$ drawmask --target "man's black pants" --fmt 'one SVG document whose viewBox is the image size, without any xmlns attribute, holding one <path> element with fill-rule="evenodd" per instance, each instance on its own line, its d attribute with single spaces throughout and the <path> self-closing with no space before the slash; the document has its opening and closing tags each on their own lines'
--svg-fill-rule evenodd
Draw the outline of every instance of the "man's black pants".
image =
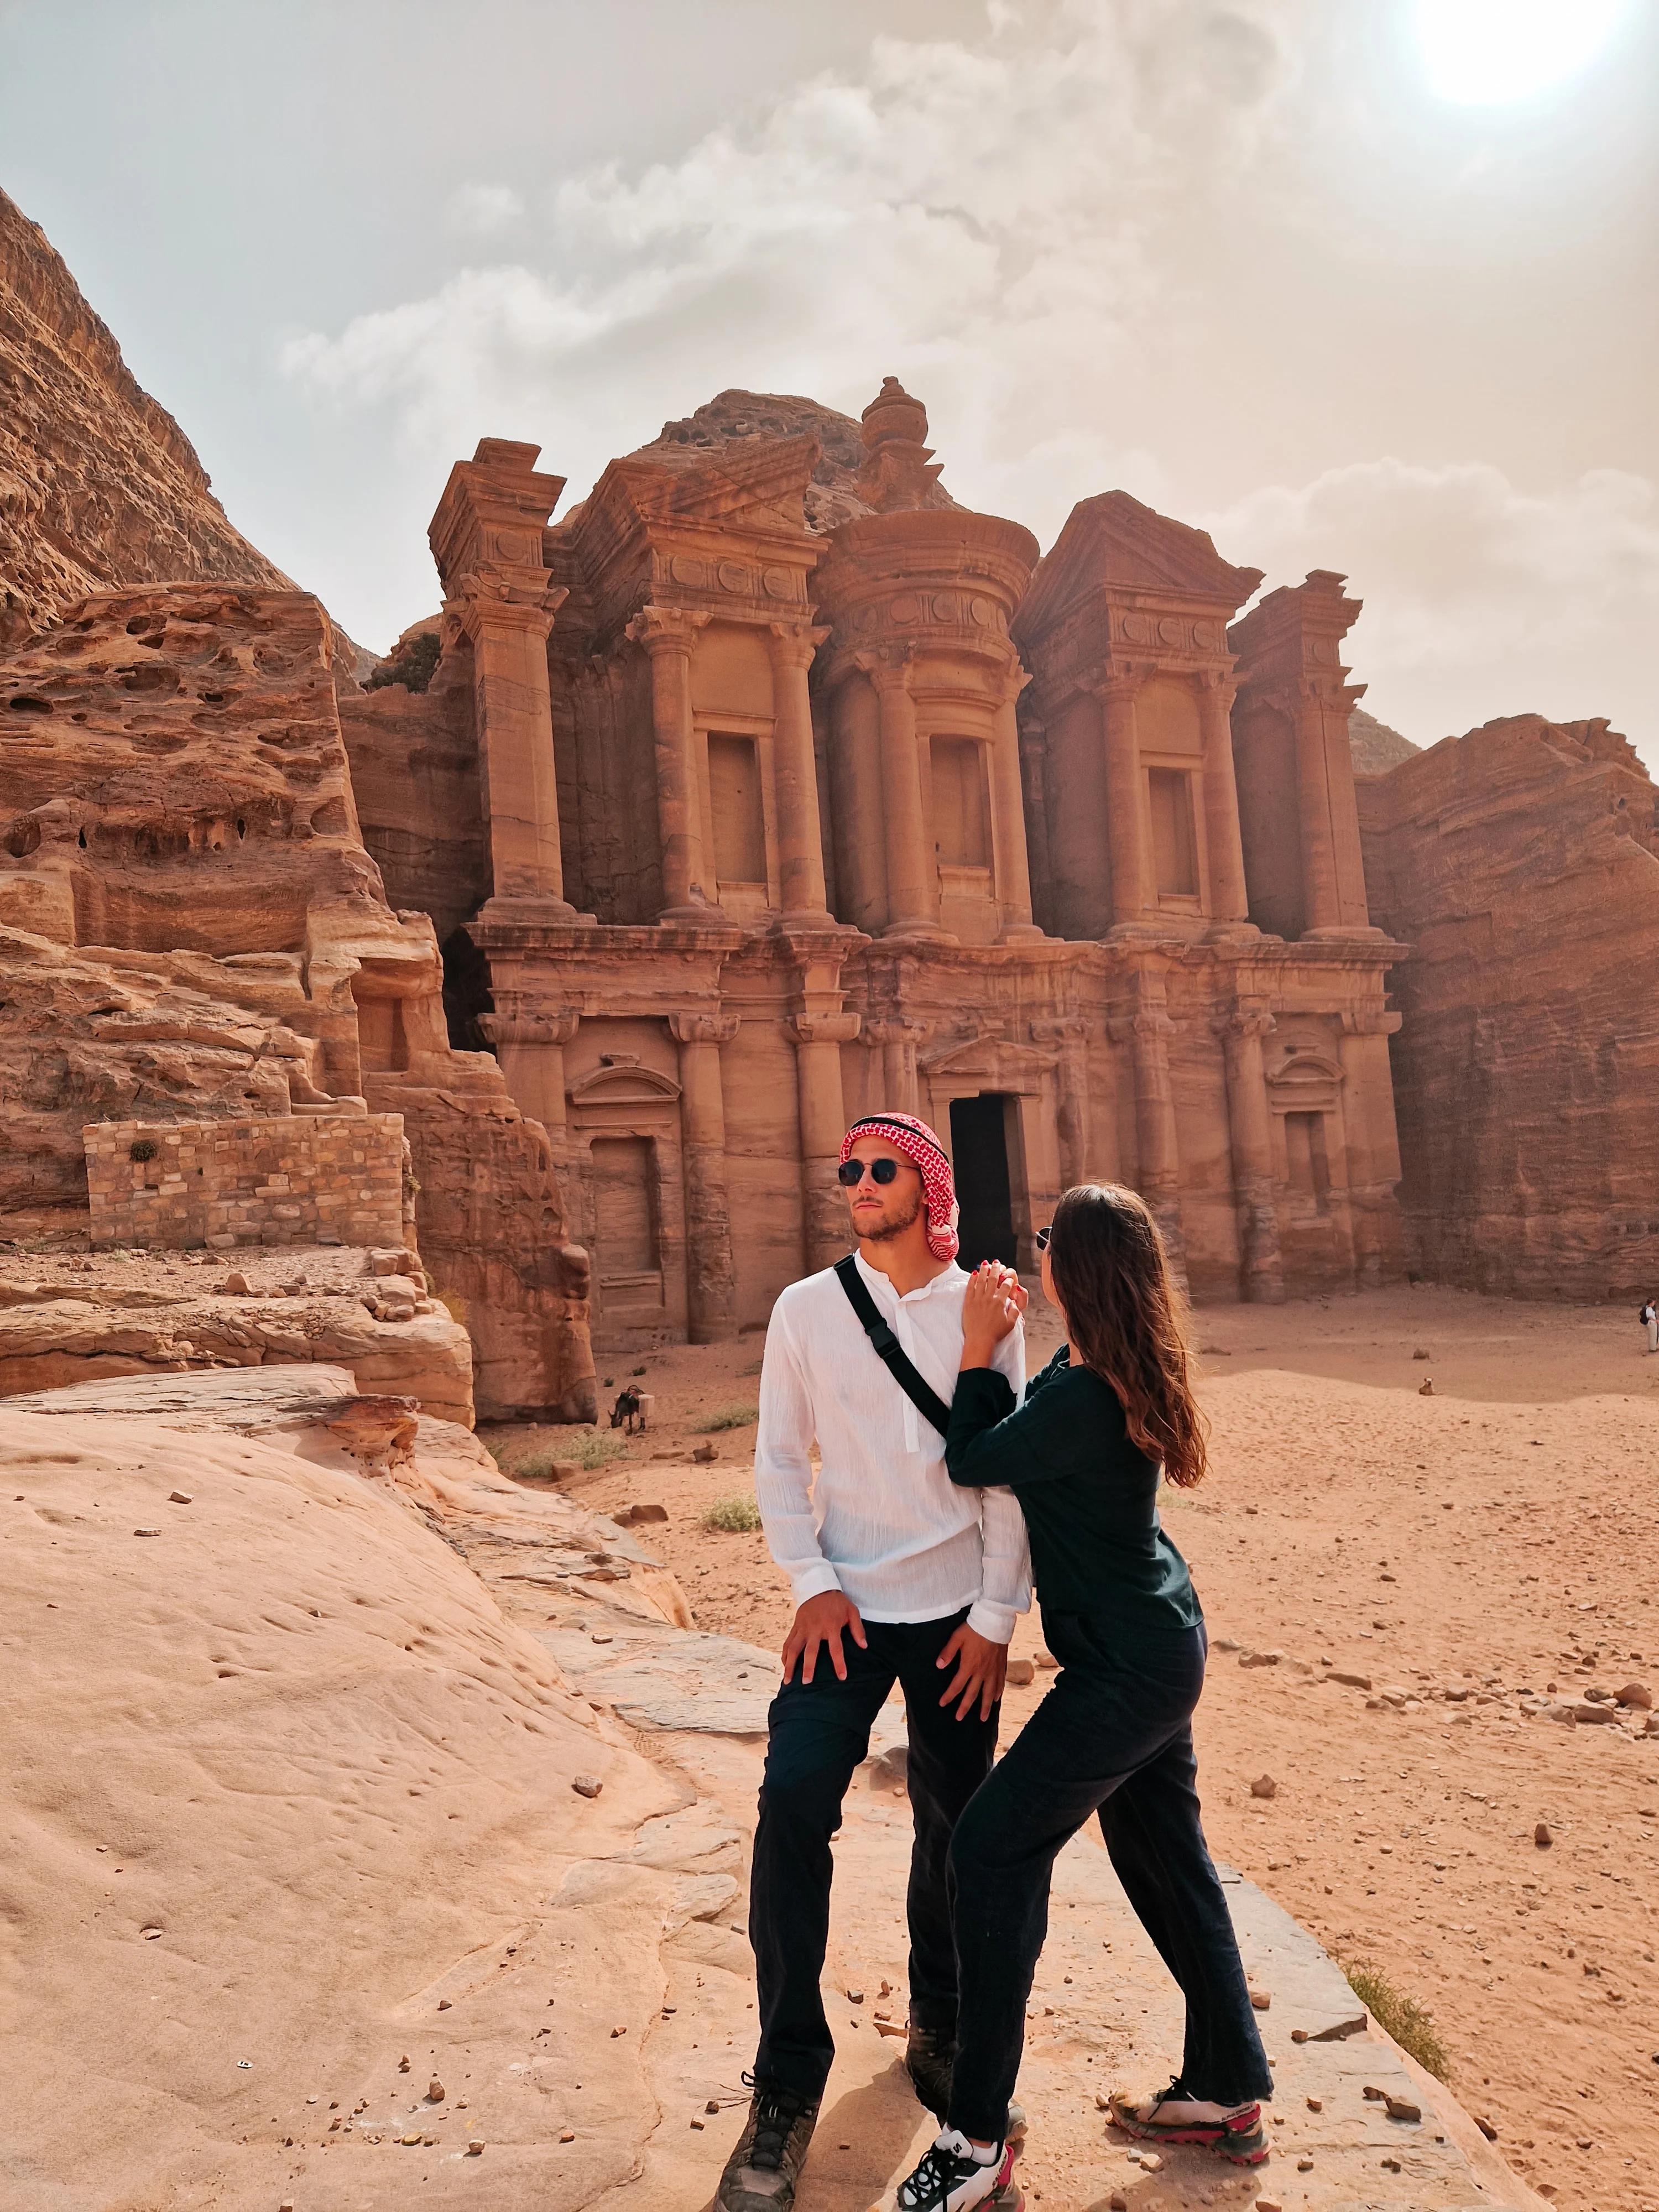
<svg viewBox="0 0 1659 2212">
<path fill-rule="evenodd" d="M 939 1652 L 966 1617 L 965 1611 L 939 1620 L 902 1624 L 865 1623 L 867 1650 L 842 1635 L 848 1675 L 840 1681 L 827 1650 L 820 1649 L 812 1684 L 796 1679 L 781 1686 L 769 1710 L 769 1734 L 753 1859 L 749 1928 L 757 1962 L 761 2037 L 754 2069 L 757 2080 L 817 2100 L 827 2082 L 835 2050 L 819 1989 L 829 1929 L 832 1868 L 831 1840 L 854 1770 L 867 1754 L 870 1730 L 896 1680 L 904 1692 L 908 1735 L 908 1786 L 915 1823 L 908 1894 L 910 2013 L 918 2025 L 951 2033 L 957 2022 L 957 1976 L 947 1892 L 947 1856 L 957 1819 L 993 1767 L 998 1717 L 958 1718 L 939 1702 L 955 1670 L 937 1668 Z"/>
<path fill-rule="evenodd" d="M 1227 1904 L 1202 1833 L 1190 1718 L 1202 1686 L 1206 1648 L 1204 1628 L 1122 1632 L 1109 1621 L 1044 1613 L 1044 1633 L 1064 1670 L 957 1826 L 950 1856 L 961 1994 L 961 2044 L 953 2074 L 948 2124 L 978 2141 L 1001 2137 L 1024 2049 L 1026 2004 L 1046 1933 L 1052 1864 L 1059 1851 L 1091 1814 L 1097 1816 L 1111 1861 L 1129 1901 L 1187 2000 L 1186 2036 L 1179 2076 L 1190 2097 L 1230 2106 L 1272 2095 L 1272 2086 Z"/>
</svg>

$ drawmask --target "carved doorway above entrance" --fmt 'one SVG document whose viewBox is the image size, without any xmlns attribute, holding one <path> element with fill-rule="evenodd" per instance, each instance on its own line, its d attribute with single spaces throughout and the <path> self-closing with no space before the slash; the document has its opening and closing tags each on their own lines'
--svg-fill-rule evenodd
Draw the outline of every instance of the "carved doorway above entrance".
<svg viewBox="0 0 1659 2212">
<path fill-rule="evenodd" d="M 1008 1128 L 1013 1100 L 1003 1093 L 984 1093 L 951 1101 L 950 1115 L 953 1167 L 959 1211 L 960 1265 L 970 1270 L 988 1258 L 1014 1267 L 1018 1253 L 1008 1147 Z"/>
</svg>

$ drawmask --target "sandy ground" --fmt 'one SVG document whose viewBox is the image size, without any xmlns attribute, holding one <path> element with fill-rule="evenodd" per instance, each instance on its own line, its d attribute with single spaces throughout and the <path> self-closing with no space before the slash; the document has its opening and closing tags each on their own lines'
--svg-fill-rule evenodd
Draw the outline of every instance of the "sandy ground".
<svg viewBox="0 0 1659 2212">
<path fill-rule="evenodd" d="M 1429 2009 L 1449 2056 L 1451 2085 L 1542 2193 L 1583 2212 L 1650 2212 L 1659 2203 L 1650 2136 L 1659 2071 L 1659 1740 L 1627 1725 L 1562 1725 L 1543 1709 L 1638 1681 L 1659 1689 L 1659 1619 L 1653 1609 L 1659 1371 L 1624 1310 L 1531 1306 L 1422 1288 L 1198 1316 L 1216 1466 L 1203 1491 L 1170 1502 L 1169 1524 L 1193 1564 L 1215 1646 L 1198 1729 L 1212 1843 L 1349 1962 L 1371 1964 Z M 613 1389 L 643 1364 L 657 1422 L 618 1462 L 564 1485 L 581 1503 L 607 1512 L 642 1502 L 665 1506 L 668 1522 L 640 1531 L 689 1592 L 698 1626 L 775 1645 L 791 1617 L 787 1592 L 758 1536 L 705 1531 L 699 1517 L 714 1498 L 750 1490 L 752 1428 L 717 1431 L 712 1466 L 689 1462 L 702 1425 L 722 1408 L 755 1404 L 761 1342 L 751 1336 L 734 1345 L 600 1362 Z M 569 1447 L 569 1431 L 492 1431 L 507 1458 Z M 1042 1672 L 1031 1687 L 1010 1689 L 1004 1729 L 1012 1733 L 1042 1694 Z M 1018 1656 L 1041 1650 L 1035 1615 L 1015 1638 Z M 1033 1320 L 1034 1355 L 1054 1341 L 1050 1319 Z M 1042 2190 L 1044 2152 L 1036 2137 L 1026 2179 Z"/>
</svg>

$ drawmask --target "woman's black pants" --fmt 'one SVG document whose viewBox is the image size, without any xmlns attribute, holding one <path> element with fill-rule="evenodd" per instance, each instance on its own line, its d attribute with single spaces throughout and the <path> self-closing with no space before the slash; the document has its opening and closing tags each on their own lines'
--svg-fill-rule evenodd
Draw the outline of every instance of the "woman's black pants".
<svg viewBox="0 0 1659 2212">
<path fill-rule="evenodd" d="M 1202 1832 L 1190 1720 L 1202 1686 L 1206 1651 L 1204 1628 L 1126 1632 L 1097 1620 L 1044 1614 L 1045 1634 L 1064 1667 L 1053 1688 L 957 1823 L 949 1859 L 959 1980 L 958 2039 L 948 2124 L 978 2141 L 1001 2137 L 1023 2052 L 1026 2003 L 1046 1934 L 1053 1860 L 1091 1814 L 1097 1813 L 1107 1850 L 1129 1901 L 1187 2000 L 1186 2039 L 1179 2077 L 1188 2096 L 1231 2106 L 1271 2095 L 1272 2087 L 1228 1908 Z"/>
</svg>

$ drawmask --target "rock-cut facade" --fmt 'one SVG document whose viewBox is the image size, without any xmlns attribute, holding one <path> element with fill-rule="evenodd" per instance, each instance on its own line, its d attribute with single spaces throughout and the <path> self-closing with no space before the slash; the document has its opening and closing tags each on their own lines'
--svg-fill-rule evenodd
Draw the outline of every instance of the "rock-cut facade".
<svg viewBox="0 0 1659 2212">
<path fill-rule="evenodd" d="M 363 838 L 396 908 L 432 914 L 444 949 L 451 1043 L 493 1049 L 519 1109 L 547 1130 L 573 1240 L 592 1255 L 594 1341 L 617 1350 L 759 1328 L 783 1285 L 847 1248 L 835 1164 L 847 1121 L 884 1106 L 924 1115 L 954 1153 L 965 1255 L 1032 1265 L 1034 1234 L 1069 1183 L 1121 1178 L 1147 1195 L 1197 1297 L 1264 1299 L 1386 1280 L 1402 1267 L 1387 977 L 1403 950 L 1370 921 L 1346 728 L 1358 694 L 1340 656 L 1359 605 L 1325 571 L 1236 617 L 1261 578 L 1221 558 L 1207 537 L 1115 491 L 1080 501 L 1046 557 L 1021 524 L 959 507 L 942 488 L 922 406 L 890 378 L 858 422 L 810 403 L 730 392 L 605 471 L 585 502 L 552 523 L 562 485 L 530 446 L 490 438 L 453 470 L 430 529 L 444 599 L 430 685 L 341 694 L 341 721 Z"/>
</svg>

